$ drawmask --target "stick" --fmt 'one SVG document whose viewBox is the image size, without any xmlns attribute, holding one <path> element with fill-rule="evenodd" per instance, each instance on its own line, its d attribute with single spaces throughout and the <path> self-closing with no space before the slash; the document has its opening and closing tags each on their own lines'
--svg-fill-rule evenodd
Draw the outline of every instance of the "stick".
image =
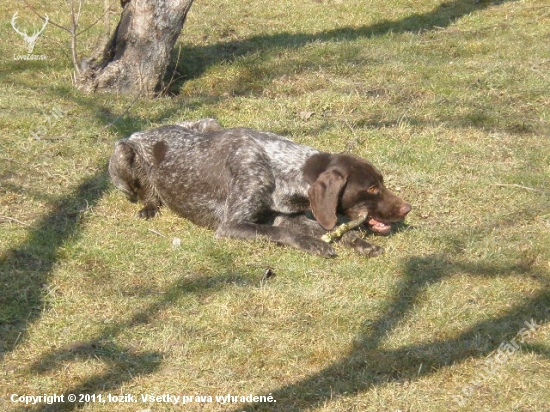
<svg viewBox="0 0 550 412">
<path fill-rule="evenodd" d="M 107 128 L 112 126 L 116 123 L 125 115 L 129 112 L 129 111 L 139 99 L 140 95 L 138 94 L 131 103 L 125 110 L 123 113 L 116 118 L 110 123 L 103 127 L 102 131 L 103 130 L 107 129 Z"/>
<path fill-rule="evenodd" d="M 158 231 L 154 229 L 147 229 L 151 232 L 157 235 L 163 237 L 167 237 L 159 231 Z"/>
<path fill-rule="evenodd" d="M 29 4 L 27 0 L 23 0 L 23 1 L 30 10 L 41 19 L 44 20 L 46 19 L 36 11 L 31 4 Z M 49 20 L 48 22 L 56 27 L 57 27 L 70 33 L 70 29 L 61 25 L 56 23 L 50 19 Z"/>
<path fill-rule="evenodd" d="M 547 194 L 548 193 L 541 190 L 517 184 L 508 184 L 496 183 L 495 185 L 499 187 L 512 187 L 519 188 L 535 192 L 545 194 Z"/>
<path fill-rule="evenodd" d="M 14 222 L 27 227 L 31 228 L 35 230 L 43 230 L 36 228 L 36 227 L 12 217 L 4 216 L 0 216 L 0 219 L 3 219 Z"/>
<path fill-rule="evenodd" d="M 367 215 L 363 214 L 357 219 L 343 224 L 329 232 L 328 232 L 321 237 L 321 241 L 322 240 L 328 243 L 332 242 L 336 240 L 342 236 L 347 232 L 357 227 L 366 221 Z"/>
</svg>

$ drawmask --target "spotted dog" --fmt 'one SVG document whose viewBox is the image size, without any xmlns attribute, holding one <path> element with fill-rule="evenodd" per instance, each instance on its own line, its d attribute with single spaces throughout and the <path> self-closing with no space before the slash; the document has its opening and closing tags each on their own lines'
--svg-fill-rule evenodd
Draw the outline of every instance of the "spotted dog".
<svg viewBox="0 0 550 412">
<path fill-rule="evenodd" d="M 368 161 L 350 154 L 333 154 L 295 143 L 286 138 L 272 133 L 243 128 L 224 129 L 212 118 L 193 122 L 185 122 L 136 133 L 117 142 L 109 164 L 109 172 L 114 185 L 128 196 L 129 201 L 142 202 L 144 206 L 138 214 L 144 218 L 152 218 L 162 205 L 196 224 L 214 229 L 217 237 L 253 239 L 258 236 L 314 254 L 328 257 L 336 255 L 333 247 L 318 237 L 334 228 L 340 215 L 353 220 L 367 212 L 366 226 L 375 233 L 385 234 L 390 231 L 392 222 L 400 221 L 410 212 L 411 206 L 386 188 L 381 173 Z M 363 255 L 376 256 L 383 252 L 382 248 L 365 241 L 354 232 L 347 232 L 340 241 Z"/>
</svg>

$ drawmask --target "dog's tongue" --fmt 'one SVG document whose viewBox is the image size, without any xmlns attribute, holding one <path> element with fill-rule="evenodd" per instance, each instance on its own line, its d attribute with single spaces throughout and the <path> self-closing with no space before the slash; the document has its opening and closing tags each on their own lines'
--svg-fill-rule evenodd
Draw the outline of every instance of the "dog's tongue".
<svg viewBox="0 0 550 412">
<path fill-rule="evenodd" d="M 371 230 L 377 233 L 381 233 L 383 234 L 389 232 L 391 228 L 391 225 L 382 222 L 375 219 L 371 217 L 369 217 L 367 221 Z"/>
</svg>

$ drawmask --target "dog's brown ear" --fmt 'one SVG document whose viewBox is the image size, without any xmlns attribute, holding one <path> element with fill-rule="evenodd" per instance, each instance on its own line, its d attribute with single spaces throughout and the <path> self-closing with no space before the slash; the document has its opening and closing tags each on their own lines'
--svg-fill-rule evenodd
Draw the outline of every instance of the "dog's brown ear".
<svg viewBox="0 0 550 412">
<path fill-rule="evenodd" d="M 332 169 L 320 174 L 313 184 L 309 187 L 308 193 L 313 214 L 316 219 L 324 229 L 331 230 L 336 225 L 337 221 L 336 213 L 340 194 L 348 178 L 336 170 Z"/>
<path fill-rule="evenodd" d="M 161 162 L 165 159 L 168 148 L 168 147 L 167 143 L 163 140 L 160 141 L 154 144 L 153 149 L 153 155 L 154 165 L 158 167 Z"/>
</svg>

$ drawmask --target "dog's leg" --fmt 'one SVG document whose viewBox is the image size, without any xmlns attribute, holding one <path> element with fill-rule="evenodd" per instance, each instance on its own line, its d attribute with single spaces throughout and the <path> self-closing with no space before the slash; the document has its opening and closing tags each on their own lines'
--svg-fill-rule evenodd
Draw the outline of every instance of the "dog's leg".
<svg viewBox="0 0 550 412">
<path fill-rule="evenodd" d="M 306 234 L 302 234 L 288 228 L 264 224 L 266 217 L 272 214 L 272 195 L 275 189 L 275 179 L 270 165 L 261 147 L 257 147 L 246 141 L 246 146 L 242 145 L 237 148 L 232 155 L 231 162 L 228 162 L 228 176 L 231 176 L 225 207 L 221 221 L 216 232 L 216 237 L 226 237 L 246 239 L 253 239 L 257 237 L 263 237 L 276 243 L 286 245 L 317 255 L 328 257 L 335 256 L 335 252 L 331 245 L 315 237 Z M 248 148 L 243 151 L 242 146 Z"/>
<path fill-rule="evenodd" d="M 257 237 L 263 237 L 276 243 L 290 246 L 305 251 L 309 253 L 326 257 L 332 257 L 336 255 L 334 249 L 327 243 L 317 238 L 308 235 L 300 234 L 286 228 L 255 223 L 245 222 L 224 222 L 218 228 L 216 232 L 216 237 L 225 237 L 245 239 L 253 239 Z"/>
<path fill-rule="evenodd" d="M 321 227 L 317 221 L 309 218 L 305 214 L 301 213 L 300 214 L 290 215 L 278 215 L 275 219 L 273 225 L 278 227 L 282 227 L 288 229 L 297 233 L 306 234 L 313 237 L 318 238 L 322 238 L 320 237 L 328 231 Z"/>
<path fill-rule="evenodd" d="M 265 211 L 269 211 L 269 194 L 262 194 L 261 188 L 256 188 L 255 192 L 235 189 L 231 191 L 236 195 L 230 195 L 228 199 L 224 217 L 216 232 L 216 237 L 225 237 L 245 239 L 253 239 L 257 237 L 262 237 L 276 243 L 293 247 L 319 256 L 331 257 L 337 255 L 331 245 L 308 233 L 299 233 L 291 227 L 279 227 L 261 223 L 265 217 Z M 240 181 L 251 181 L 238 179 Z"/>
</svg>

